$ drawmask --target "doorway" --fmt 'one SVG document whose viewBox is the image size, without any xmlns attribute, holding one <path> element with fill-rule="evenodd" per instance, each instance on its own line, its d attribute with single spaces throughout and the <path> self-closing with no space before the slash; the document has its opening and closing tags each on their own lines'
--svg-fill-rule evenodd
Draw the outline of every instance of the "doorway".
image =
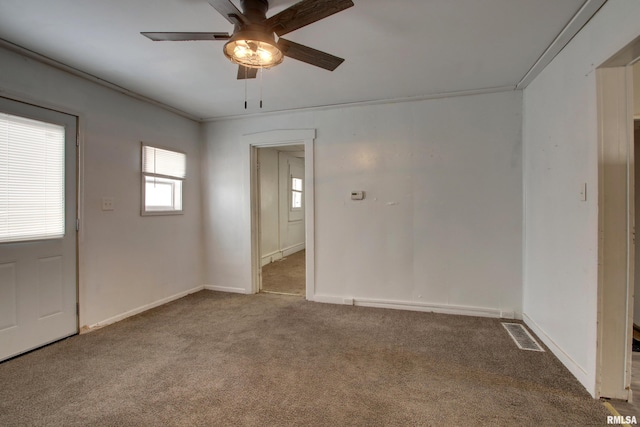
<svg viewBox="0 0 640 427">
<path fill-rule="evenodd" d="M 77 117 L 63 113 L 0 97 L 0 144 L 2 151 L 0 158 L 0 361 L 20 354 L 78 333 L 77 291 L 77 232 L 76 228 L 77 208 Z"/>
<path fill-rule="evenodd" d="M 263 280 L 263 262 L 271 263 L 283 254 L 281 259 L 296 253 L 300 261 L 304 260 L 304 290 L 301 294 L 308 300 L 314 301 L 315 291 L 315 217 L 314 194 L 314 144 L 316 133 L 315 129 L 298 129 L 294 130 L 276 130 L 244 135 L 243 142 L 247 143 L 250 168 L 250 182 L 248 198 L 250 202 L 251 218 L 251 293 L 261 292 Z M 294 243 L 284 244 L 283 249 L 270 254 L 268 250 L 263 251 L 262 246 L 263 238 L 261 212 L 262 206 L 260 185 L 260 171 L 259 150 L 272 147 L 279 153 L 285 153 L 284 157 L 297 157 L 291 153 L 297 153 L 303 164 L 302 172 L 294 167 L 293 173 L 288 172 L 287 183 L 287 196 L 281 199 L 287 200 L 287 207 L 283 209 L 287 214 L 287 221 L 298 223 L 304 230 L 304 241 L 303 246 Z M 293 181 L 299 173 L 303 175 L 302 181 Z"/>
<path fill-rule="evenodd" d="M 620 415 L 640 417 L 640 270 L 640 241 L 635 238 L 635 224 L 640 224 L 640 168 L 634 166 L 640 164 L 640 90 L 640 64 L 636 63 L 632 68 L 633 77 L 626 75 L 628 82 L 632 84 L 633 88 L 628 94 L 633 93 L 633 126 L 629 133 L 631 140 L 629 154 L 631 160 L 628 167 L 629 177 L 628 189 L 630 197 L 628 201 L 630 214 L 634 219 L 629 221 L 631 232 L 631 236 L 628 254 L 628 274 L 634 277 L 628 281 L 629 287 L 633 287 L 632 293 L 627 292 L 626 307 L 630 307 L 628 311 L 627 323 L 618 325 L 616 329 L 609 323 L 605 332 L 613 336 L 617 335 L 625 339 L 624 345 L 619 346 L 625 359 L 619 358 L 619 364 L 613 369 L 602 369 L 601 374 L 603 378 L 605 387 L 601 396 L 617 398 L 610 403 Z M 627 395 L 617 396 L 609 395 L 612 389 L 606 388 L 607 384 L 611 385 L 616 376 L 623 381 L 626 388 Z M 614 353 L 610 349 L 602 353 L 611 360 Z M 604 287 L 605 292 L 614 287 L 607 283 Z M 603 295 L 602 300 L 607 301 L 608 297 Z M 631 340 L 627 339 L 630 333 Z"/>
<path fill-rule="evenodd" d="M 286 146 L 258 148 L 258 184 L 260 192 L 260 259 L 261 273 L 260 292 L 302 296 L 306 295 L 305 270 L 305 238 L 304 145 L 284 145 Z"/>
<path fill-rule="evenodd" d="M 634 294 L 636 270 L 636 172 L 634 140 L 634 118 L 640 118 L 640 108 L 636 114 L 635 106 L 638 90 L 634 91 L 634 70 L 640 57 L 640 36 L 627 45 L 596 70 L 598 107 L 598 135 L 599 139 L 598 154 L 598 307 L 596 396 L 632 402 L 632 350 L 634 318 Z"/>
</svg>

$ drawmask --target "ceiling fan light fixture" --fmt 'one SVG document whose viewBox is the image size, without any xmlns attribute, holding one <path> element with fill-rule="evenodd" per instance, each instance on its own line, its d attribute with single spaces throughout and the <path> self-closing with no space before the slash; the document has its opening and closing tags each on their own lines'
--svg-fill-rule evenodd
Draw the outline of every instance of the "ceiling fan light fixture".
<svg viewBox="0 0 640 427">
<path fill-rule="evenodd" d="M 275 43 L 275 40 L 270 40 L 268 36 L 259 32 L 246 32 L 240 31 L 231 38 L 225 45 L 223 50 L 225 55 L 231 62 L 250 68 L 270 68 L 281 63 L 285 56 Z"/>
</svg>

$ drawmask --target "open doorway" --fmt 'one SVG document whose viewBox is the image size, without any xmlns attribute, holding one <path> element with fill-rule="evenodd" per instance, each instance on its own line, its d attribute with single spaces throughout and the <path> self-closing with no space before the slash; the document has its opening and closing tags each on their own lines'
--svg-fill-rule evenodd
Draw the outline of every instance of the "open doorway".
<svg viewBox="0 0 640 427">
<path fill-rule="evenodd" d="M 631 263 L 633 267 L 634 275 L 633 288 L 634 286 L 632 316 L 632 350 L 630 360 L 630 369 L 629 398 L 627 402 L 621 401 L 613 401 L 611 405 L 622 415 L 640 417 L 640 239 L 636 239 L 633 232 L 635 255 Z M 635 168 L 633 174 L 634 185 L 633 192 L 635 196 L 634 207 L 635 225 L 640 224 L 640 168 L 636 166 L 640 164 L 640 64 L 636 63 L 633 67 L 632 73 L 633 91 L 633 155 Z"/>
<path fill-rule="evenodd" d="M 634 290 L 638 286 L 635 230 L 637 194 L 637 183 L 639 179 L 636 172 L 637 144 L 634 140 L 634 120 L 636 116 L 634 89 L 634 70 L 640 46 L 639 37 L 613 57 L 597 70 L 598 89 L 599 147 L 598 229 L 599 233 L 598 264 L 598 340 L 596 389 L 598 397 L 615 399 L 617 408 L 625 410 L 630 415 L 639 415 L 633 401 L 640 391 L 634 393 L 633 386 L 639 378 L 632 378 L 633 365 L 639 365 L 640 359 L 632 353 L 633 325 L 637 322 L 634 315 Z"/>
<path fill-rule="evenodd" d="M 305 178 L 304 145 L 285 145 L 287 146 L 257 148 L 258 166 L 258 185 L 260 192 L 260 259 L 261 275 L 260 292 L 306 296 L 305 259 L 306 248 L 305 233 L 305 197 L 304 184 Z"/>
<path fill-rule="evenodd" d="M 243 135 L 243 142 L 247 144 L 250 168 L 250 182 L 248 198 L 250 202 L 251 216 L 251 293 L 258 293 L 262 290 L 263 264 L 263 252 L 267 258 L 269 252 L 262 250 L 262 233 L 260 176 L 259 150 L 267 148 L 274 148 L 279 152 L 288 153 L 287 156 L 296 157 L 290 153 L 297 153 L 304 166 L 302 183 L 288 179 L 291 194 L 286 197 L 293 208 L 295 214 L 304 218 L 301 224 L 304 231 L 304 246 L 300 247 L 293 244 L 284 247 L 283 258 L 298 252 L 300 258 L 304 258 L 304 291 L 302 295 L 312 302 L 315 298 L 315 221 L 314 188 L 314 144 L 316 136 L 316 129 L 293 129 L 289 130 L 275 130 Z M 298 211 L 296 201 L 301 202 L 304 209 Z M 298 191 L 301 183 L 303 191 Z M 302 194 L 294 195 L 294 191 Z M 277 259 L 278 255 L 271 255 Z"/>
<path fill-rule="evenodd" d="M 633 111 L 634 127 L 633 132 L 634 144 L 634 162 L 636 166 L 634 175 L 635 185 L 634 191 L 635 195 L 635 221 L 636 227 L 640 222 L 640 166 L 640 130 L 640 62 L 633 65 Z M 633 352 L 632 363 L 633 369 L 632 378 L 640 385 L 640 239 L 635 239 L 635 251 L 634 290 L 633 321 Z M 640 399 L 640 391 L 636 393 Z"/>
</svg>

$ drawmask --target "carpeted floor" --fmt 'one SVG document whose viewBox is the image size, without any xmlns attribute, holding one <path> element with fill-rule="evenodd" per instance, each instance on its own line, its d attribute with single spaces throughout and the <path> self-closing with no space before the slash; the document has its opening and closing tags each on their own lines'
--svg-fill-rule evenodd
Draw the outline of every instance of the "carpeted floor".
<svg viewBox="0 0 640 427">
<path fill-rule="evenodd" d="M 287 257 L 264 266 L 262 269 L 262 291 L 306 296 L 305 281 L 305 255 L 306 251 L 302 250 Z"/>
<path fill-rule="evenodd" d="M 550 353 L 519 351 L 497 319 L 478 318 L 312 303 L 296 297 L 269 294 L 241 295 L 203 291 L 91 333 L 77 336 L 0 364 L 0 426 L 486 426 L 569 426 L 606 425 L 606 412 Z"/>
</svg>

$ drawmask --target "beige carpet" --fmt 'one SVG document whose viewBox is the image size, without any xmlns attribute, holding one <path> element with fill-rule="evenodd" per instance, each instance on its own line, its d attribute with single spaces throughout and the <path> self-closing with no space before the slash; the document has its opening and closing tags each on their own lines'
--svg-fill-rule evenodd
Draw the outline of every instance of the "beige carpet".
<svg viewBox="0 0 640 427">
<path fill-rule="evenodd" d="M 242 295 L 203 291 L 94 332 L 77 336 L 0 364 L 0 426 L 420 426 L 605 426 L 607 413 L 550 353 L 519 351 L 498 320 L 313 303 L 297 297 L 268 294 Z"/>
<path fill-rule="evenodd" d="M 267 292 L 272 292 L 306 296 L 305 281 L 305 255 L 306 251 L 302 250 L 287 257 L 269 264 L 262 268 L 262 291 Z"/>
</svg>

